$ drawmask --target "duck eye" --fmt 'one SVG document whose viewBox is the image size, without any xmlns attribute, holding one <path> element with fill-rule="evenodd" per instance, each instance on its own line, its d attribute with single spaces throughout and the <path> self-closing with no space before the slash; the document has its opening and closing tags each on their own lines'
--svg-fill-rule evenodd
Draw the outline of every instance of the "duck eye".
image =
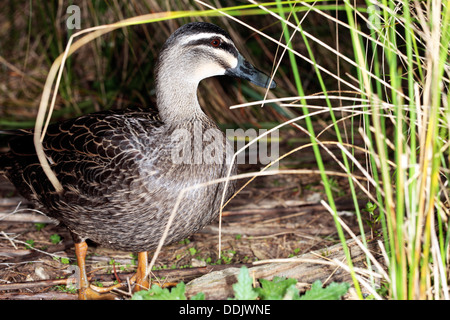
<svg viewBox="0 0 450 320">
<path fill-rule="evenodd" d="M 219 47 L 221 43 L 221 40 L 216 38 L 214 39 L 212 39 L 210 43 L 213 47 Z"/>
</svg>

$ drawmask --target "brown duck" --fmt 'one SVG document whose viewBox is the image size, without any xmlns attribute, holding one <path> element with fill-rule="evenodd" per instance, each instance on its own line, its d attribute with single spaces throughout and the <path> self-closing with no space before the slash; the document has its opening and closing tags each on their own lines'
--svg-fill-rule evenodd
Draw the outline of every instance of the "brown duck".
<svg viewBox="0 0 450 320">
<path fill-rule="evenodd" d="M 232 173 L 236 172 L 235 164 L 230 161 L 232 152 L 226 138 L 213 121 L 204 114 L 197 99 L 197 86 L 202 79 L 219 75 L 227 75 L 245 79 L 259 86 L 274 88 L 275 83 L 245 60 L 238 51 L 230 37 L 224 30 L 210 23 L 197 22 L 184 25 L 170 36 L 161 50 L 156 70 L 157 110 L 142 108 L 97 112 L 51 125 L 43 142 L 45 154 L 53 170 L 63 187 L 63 192 L 56 192 L 43 171 L 36 155 L 31 130 L 18 130 L 9 142 L 10 151 L 0 155 L 0 171 L 15 185 L 19 192 L 69 229 L 74 239 L 78 265 L 80 269 L 79 299 L 102 299 L 99 289 L 89 284 L 85 270 L 86 238 L 104 246 L 138 253 L 138 271 L 132 279 L 136 289 L 149 286 L 145 278 L 147 266 L 147 252 L 157 246 L 180 192 L 187 187 L 225 177 L 231 165 Z M 187 237 L 209 223 L 217 216 L 224 187 L 222 183 L 194 189 L 185 193 L 169 231 L 165 245 Z M 234 191 L 234 183 L 229 183 L 225 194 L 228 199 Z"/>
</svg>

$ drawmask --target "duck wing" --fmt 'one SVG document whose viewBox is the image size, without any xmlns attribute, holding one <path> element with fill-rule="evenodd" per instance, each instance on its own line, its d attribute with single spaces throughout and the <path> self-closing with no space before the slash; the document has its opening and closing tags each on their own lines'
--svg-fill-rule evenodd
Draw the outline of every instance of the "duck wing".
<svg viewBox="0 0 450 320">
<path fill-rule="evenodd" d="M 56 193 L 51 183 L 43 171 L 35 151 L 33 139 L 33 130 L 17 130 L 9 141 L 10 151 L 0 156 L 0 167 L 22 195 L 31 200 L 35 200 L 44 206 L 50 209 L 63 198 L 64 202 L 71 202 L 71 198 L 79 204 L 84 200 L 88 202 L 103 201 L 101 197 L 108 183 L 119 180 L 121 168 L 128 165 L 131 158 L 137 157 L 142 148 L 136 145 L 140 135 L 151 135 L 151 131 L 162 125 L 156 110 L 143 108 L 128 109 L 93 113 L 50 125 L 43 142 L 44 151 L 52 169 L 63 187 L 63 195 Z"/>
</svg>

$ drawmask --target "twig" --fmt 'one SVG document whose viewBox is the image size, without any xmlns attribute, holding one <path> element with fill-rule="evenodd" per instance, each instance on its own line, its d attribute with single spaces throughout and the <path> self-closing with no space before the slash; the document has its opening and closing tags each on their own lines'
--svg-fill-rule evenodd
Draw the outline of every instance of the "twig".
<svg viewBox="0 0 450 320">
<path fill-rule="evenodd" d="M 11 238 L 2 230 L 1 233 L 11 244 L 14 248 L 14 249 L 18 249 L 17 247 Z"/>
<path fill-rule="evenodd" d="M 50 256 L 59 258 L 61 256 L 53 254 L 55 252 L 63 251 L 73 246 L 73 242 L 74 241 L 70 240 L 60 244 L 52 246 L 51 246 L 44 251 L 35 248 L 31 248 L 29 253 L 24 254 L 20 254 L 15 257 L 14 258 L 7 261 L 7 263 L 17 263 L 34 259 L 42 255 L 50 255 Z M 27 244 L 25 242 L 17 240 L 12 241 L 16 242 L 23 244 Z"/>
<path fill-rule="evenodd" d="M 63 292 L 53 291 L 42 293 L 4 293 L 0 295 L 0 300 L 78 300 L 78 295 Z"/>
<path fill-rule="evenodd" d="M 17 290 L 34 288 L 41 287 L 46 287 L 58 285 L 66 285 L 69 279 L 50 279 L 52 280 L 47 280 L 31 281 L 14 283 L 0 284 L 0 291 L 13 290 Z"/>
<path fill-rule="evenodd" d="M 10 222 L 23 222 L 38 223 L 42 223 L 57 224 L 56 220 L 50 218 L 42 214 L 33 214 L 21 213 L 17 213 L 11 212 L 13 213 L 0 213 L 0 219 L 1 221 Z M 26 210 L 30 210 L 32 209 L 28 209 Z"/>
</svg>

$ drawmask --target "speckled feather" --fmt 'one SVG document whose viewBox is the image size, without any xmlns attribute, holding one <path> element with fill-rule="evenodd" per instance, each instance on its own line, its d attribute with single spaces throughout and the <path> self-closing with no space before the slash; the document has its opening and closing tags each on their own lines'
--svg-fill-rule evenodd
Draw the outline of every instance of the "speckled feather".
<svg viewBox="0 0 450 320">
<path fill-rule="evenodd" d="M 171 158 L 171 133 L 180 126 L 164 126 L 153 109 L 126 109 L 128 110 L 99 112 L 51 125 L 43 144 L 45 152 L 64 190 L 61 194 L 56 193 L 41 168 L 34 150 L 32 134 L 21 130 L 21 135 L 10 140 L 11 150 L 0 161 L 6 169 L 7 177 L 15 184 L 21 194 L 43 207 L 48 215 L 60 221 L 81 239 L 89 239 L 108 247 L 137 252 L 150 250 L 157 245 L 178 196 L 183 188 L 225 176 L 229 167 L 225 164 L 173 164 Z M 224 183 L 199 188 L 187 193 L 182 201 L 166 242 L 170 243 L 185 238 L 211 222 L 218 214 Z M 209 129 L 219 130 L 216 125 L 205 117 L 201 122 L 203 132 Z M 193 130 L 194 121 L 182 125 L 182 129 Z M 225 197 L 229 198 L 235 187 L 232 181 Z"/>
<path fill-rule="evenodd" d="M 21 194 L 42 208 L 45 213 L 63 223 L 72 233 L 76 242 L 89 239 L 102 245 L 118 249 L 137 252 L 148 251 L 156 247 L 179 195 L 185 188 L 225 177 L 230 170 L 233 176 L 236 172 L 236 167 L 229 156 L 233 151 L 224 134 L 202 111 L 197 98 L 198 82 L 208 77 L 225 74 L 242 78 L 264 87 L 269 86 L 269 78 L 244 60 L 225 31 L 209 23 L 197 22 L 184 25 L 172 34 L 162 48 L 156 68 L 156 85 L 157 109 L 141 108 L 99 112 L 64 121 L 50 126 L 43 142 L 44 150 L 52 169 L 63 187 L 63 192 L 57 193 L 43 171 L 36 155 L 32 130 L 18 130 L 10 142 L 10 151 L 0 155 L 0 173 L 5 175 L 16 187 Z M 224 183 L 218 183 L 193 189 L 185 193 L 172 224 L 165 244 L 185 238 L 211 222 L 219 212 Z M 197 161 L 199 146 L 195 140 L 200 136 L 207 139 L 201 139 L 200 153 L 209 148 L 214 140 L 216 161 Z M 230 181 L 225 194 L 226 201 L 235 191 L 235 182 Z M 182 161 L 173 155 L 180 150 L 184 152 Z M 276 87 L 271 81 L 270 88 Z"/>
</svg>

